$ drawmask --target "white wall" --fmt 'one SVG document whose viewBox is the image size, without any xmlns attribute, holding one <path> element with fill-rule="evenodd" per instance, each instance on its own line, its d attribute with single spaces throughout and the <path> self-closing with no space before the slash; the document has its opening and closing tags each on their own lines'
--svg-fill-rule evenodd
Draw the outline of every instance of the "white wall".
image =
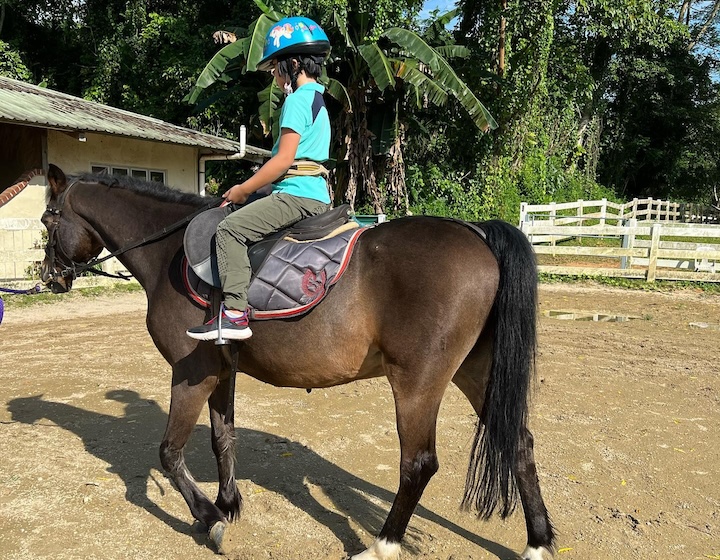
<svg viewBox="0 0 720 560">
<path fill-rule="evenodd" d="M 90 171 L 93 164 L 112 164 L 122 167 L 135 167 L 165 171 L 167 185 L 184 191 L 198 193 L 198 149 L 190 146 L 181 146 L 115 136 L 87 133 L 85 143 L 72 136 L 58 131 L 49 130 L 48 135 L 48 162 L 57 165 L 67 174 Z"/>
</svg>

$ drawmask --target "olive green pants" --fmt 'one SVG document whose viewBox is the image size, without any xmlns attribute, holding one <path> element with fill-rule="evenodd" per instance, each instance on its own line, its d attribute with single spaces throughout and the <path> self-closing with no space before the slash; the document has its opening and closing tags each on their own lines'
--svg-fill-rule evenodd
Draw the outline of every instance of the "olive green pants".
<svg viewBox="0 0 720 560">
<path fill-rule="evenodd" d="M 248 254 L 248 245 L 261 239 L 267 235 L 287 227 L 304 218 L 320 214 L 329 209 L 331 205 L 312 199 L 299 197 L 282 193 L 273 193 L 233 212 L 218 225 L 216 239 L 216 249 L 219 275 L 224 295 L 225 307 L 243 311 L 247 308 L 247 294 L 252 272 Z"/>
</svg>

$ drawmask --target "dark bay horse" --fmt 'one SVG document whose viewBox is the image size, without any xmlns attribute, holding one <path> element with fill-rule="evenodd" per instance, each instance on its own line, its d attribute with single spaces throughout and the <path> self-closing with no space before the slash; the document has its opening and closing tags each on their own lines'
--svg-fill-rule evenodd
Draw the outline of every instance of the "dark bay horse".
<svg viewBox="0 0 720 560">
<path fill-rule="evenodd" d="M 162 465 L 184 497 L 194 517 L 207 527 L 211 541 L 221 552 L 226 525 L 240 515 L 243 501 L 235 482 L 234 369 L 276 386 L 307 388 L 326 387 L 386 375 L 394 395 L 401 452 L 399 487 L 384 526 L 371 547 L 351 558 L 355 560 L 387 560 L 399 558 L 401 540 L 426 485 L 439 467 L 435 446 L 437 413 L 448 384 L 453 381 L 470 401 L 479 418 L 462 503 L 486 519 L 496 511 L 505 519 L 522 502 L 529 540 L 522 559 L 537 560 L 554 551 L 554 531 L 541 495 L 533 454 L 533 438 L 527 426 L 528 396 L 535 359 L 537 278 L 533 250 L 523 235 L 512 225 L 497 221 L 480 224 L 486 239 L 466 224 L 438 218 L 409 216 L 380 225 L 362 234 L 344 277 L 316 308 L 300 318 L 254 322 L 252 339 L 234 347 L 238 368 L 214 343 L 192 341 L 184 330 L 207 319 L 207 311 L 190 300 L 181 280 L 183 228 L 121 253 L 119 259 L 145 289 L 148 305 L 147 328 L 157 348 L 172 367 L 171 403 L 166 431 L 159 450 Z M 48 208 L 42 218 L 49 230 L 48 253 L 43 265 L 43 279 L 56 292 L 70 290 L 75 270 L 106 248 L 113 252 L 166 228 L 207 204 L 209 199 L 130 179 L 87 175 L 69 178 L 53 165 L 48 172 Z M 206 402 L 210 411 L 212 442 L 219 473 L 219 491 L 214 503 L 199 489 L 185 465 L 183 450 Z"/>
</svg>

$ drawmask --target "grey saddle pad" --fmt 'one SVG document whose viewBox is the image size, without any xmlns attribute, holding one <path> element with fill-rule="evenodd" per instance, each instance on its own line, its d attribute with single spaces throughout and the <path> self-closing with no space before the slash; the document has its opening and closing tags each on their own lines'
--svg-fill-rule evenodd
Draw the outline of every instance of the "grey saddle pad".
<svg viewBox="0 0 720 560">
<path fill-rule="evenodd" d="M 321 300 L 333 284 L 337 282 L 347 266 L 357 238 L 367 228 L 359 228 L 356 222 L 347 222 L 333 229 L 333 223 L 328 224 L 330 232 L 320 239 L 309 241 L 300 241 L 284 236 L 284 231 L 273 235 L 271 240 L 262 240 L 250 248 L 250 255 L 253 262 L 253 275 L 248 293 L 251 315 L 254 319 L 288 317 L 306 312 Z M 184 242 L 188 266 L 184 268 L 185 284 L 191 298 L 202 305 L 206 305 L 213 287 L 219 285 L 214 247 L 214 237 L 217 224 L 230 212 L 230 208 L 217 208 L 205 212 L 193 220 L 186 231 Z M 318 232 L 323 233 L 329 231 L 326 227 Z"/>
</svg>

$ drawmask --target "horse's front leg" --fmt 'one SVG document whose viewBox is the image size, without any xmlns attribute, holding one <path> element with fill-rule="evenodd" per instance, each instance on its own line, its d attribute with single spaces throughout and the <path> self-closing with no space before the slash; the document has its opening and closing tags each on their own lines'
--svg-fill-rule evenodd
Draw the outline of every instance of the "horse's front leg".
<svg viewBox="0 0 720 560">
<path fill-rule="evenodd" d="M 185 463 L 183 450 L 196 424 L 203 407 L 218 384 L 218 377 L 209 376 L 191 383 L 177 365 L 173 369 L 173 380 L 169 418 L 165 434 L 160 449 L 161 464 L 183 496 L 193 516 L 209 529 L 211 539 L 219 548 L 227 521 L 225 514 L 199 489 Z"/>
<path fill-rule="evenodd" d="M 231 371 L 228 377 L 221 380 L 209 398 L 209 407 L 211 424 L 212 446 L 217 462 L 219 478 L 219 486 L 217 498 L 215 504 L 225 515 L 231 521 L 239 518 L 243 504 L 242 497 L 237 488 L 235 477 L 235 438 L 234 415 L 234 394 L 236 373 Z"/>
</svg>

